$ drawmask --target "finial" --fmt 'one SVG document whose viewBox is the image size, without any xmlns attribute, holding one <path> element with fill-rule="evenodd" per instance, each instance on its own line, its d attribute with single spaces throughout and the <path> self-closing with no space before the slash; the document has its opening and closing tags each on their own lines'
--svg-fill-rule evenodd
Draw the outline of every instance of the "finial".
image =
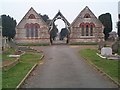
<svg viewBox="0 0 120 90">
<path fill-rule="evenodd" d="M 60 9 L 57 11 L 60 12 Z"/>
</svg>

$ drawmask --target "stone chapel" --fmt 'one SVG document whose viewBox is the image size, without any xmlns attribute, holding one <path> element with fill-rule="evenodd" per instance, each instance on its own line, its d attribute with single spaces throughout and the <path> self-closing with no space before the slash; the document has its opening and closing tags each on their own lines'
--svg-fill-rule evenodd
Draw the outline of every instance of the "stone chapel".
<svg viewBox="0 0 120 90">
<path fill-rule="evenodd" d="M 74 20 L 69 26 L 70 32 L 69 39 L 69 43 L 84 42 L 98 42 L 102 40 L 104 40 L 104 36 L 103 31 L 104 27 L 103 25 L 97 18 L 93 13 L 88 7 L 87 5 Z M 41 44 L 45 43 L 49 44 L 50 42 L 50 35 L 49 33 L 50 25 L 44 21 L 40 15 L 32 8 L 30 8 L 30 9 L 18 24 L 16 27 L 16 35 L 15 37 L 16 43 L 21 43 L 25 44 L 30 43 Z"/>
<path fill-rule="evenodd" d="M 16 28 L 16 35 L 15 37 L 16 43 L 25 43 L 23 44 L 30 43 L 49 43 L 50 39 L 49 41 L 49 36 L 48 29 L 49 31 L 49 26 L 36 11 L 32 8 L 30 8 L 30 9 L 23 18 L 18 24 Z"/>
<path fill-rule="evenodd" d="M 104 36 L 103 31 L 104 27 L 102 23 L 97 18 L 90 9 L 86 6 L 75 19 L 71 24 L 70 27 L 71 33 L 70 38 L 70 42 L 99 42 L 99 41 L 104 39 Z"/>
</svg>

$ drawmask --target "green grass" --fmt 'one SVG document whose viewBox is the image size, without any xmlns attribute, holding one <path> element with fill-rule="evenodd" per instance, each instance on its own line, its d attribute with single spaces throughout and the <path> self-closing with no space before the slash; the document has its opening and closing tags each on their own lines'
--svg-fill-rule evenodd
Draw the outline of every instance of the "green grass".
<svg viewBox="0 0 120 90">
<path fill-rule="evenodd" d="M 31 52 L 26 52 L 26 54 L 20 57 L 22 58 L 20 60 L 25 63 L 29 63 L 27 62 L 32 63 L 38 63 L 39 59 L 40 60 L 41 55 L 42 54 L 38 53 L 33 52 L 35 53 Z"/>
<path fill-rule="evenodd" d="M 95 42 L 78 42 L 74 43 L 69 44 L 71 45 L 97 45 L 97 43 Z"/>
<path fill-rule="evenodd" d="M 102 70 L 112 77 L 113 79 L 119 82 L 120 82 L 120 81 L 117 80 L 119 80 L 118 77 L 119 75 L 117 74 L 119 74 L 118 71 L 119 70 L 120 72 L 120 68 L 118 68 L 118 61 L 117 60 L 113 60 L 103 59 L 101 58 L 97 55 L 96 54 L 97 50 L 89 49 L 84 49 L 80 51 L 80 55 L 85 58 L 89 61 L 93 63 L 97 66 Z"/>
<path fill-rule="evenodd" d="M 2 62 L 2 54 L 0 54 L 0 62 Z"/>
<path fill-rule="evenodd" d="M 0 90 L 1 90 L 2 86 L 2 69 L 0 67 Z"/>
<path fill-rule="evenodd" d="M 26 52 L 25 54 L 20 57 L 20 63 L 18 63 L 18 64 L 7 71 L 3 71 L 2 76 L 3 81 L 2 84 L 2 88 L 16 88 L 16 87 L 20 82 L 23 78 L 28 72 L 32 67 L 34 65 L 39 61 L 40 61 L 41 54 L 39 53 Z"/>
<path fill-rule="evenodd" d="M 31 68 L 33 65 L 33 64 L 22 63 L 22 62 L 18 64 L 13 68 L 12 68 L 6 72 L 4 71 L 2 75 L 3 80 L 2 84 L 2 88 L 15 88 L 24 77 Z"/>
<path fill-rule="evenodd" d="M 118 55 L 120 55 L 120 47 L 118 50 Z"/>
<path fill-rule="evenodd" d="M 51 44 L 18 44 L 18 46 L 49 46 Z"/>
<path fill-rule="evenodd" d="M 7 48 L 2 54 L 2 58 L 3 62 L 5 60 L 12 60 L 15 59 L 10 57 L 7 55 L 14 54 L 15 53 L 15 49 L 11 48 Z"/>
<path fill-rule="evenodd" d="M 2 68 L 0 68 L 0 90 L 1 90 L 2 86 Z M 2 54 L 0 54 L 0 66 L 2 66 Z"/>
</svg>

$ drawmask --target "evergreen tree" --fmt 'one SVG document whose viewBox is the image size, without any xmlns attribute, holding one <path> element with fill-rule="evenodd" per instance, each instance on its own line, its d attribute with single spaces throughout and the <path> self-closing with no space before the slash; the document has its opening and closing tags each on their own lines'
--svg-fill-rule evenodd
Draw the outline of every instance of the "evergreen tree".
<svg viewBox="0 0 120 90">
<path fill-rule="evenodd" d="M 53 24 L 53 28 L 50 33 L 50 34 L 53 39 L 54 41 L 56 36 L 57 36 L 58 30 L 58 29 L 54 23 Z"/>
<path fill-rule="evenodd" d="M 8 15 L 9 16 L 4 15 L 0 16 L 2 17 L 2 36 L 4 37 L 8 37 L 8 41 L 9 40 L 12 38 L 13 39 L 14 38 L 16 33 L 15 29 L 17 22 L 16 24 L 16 20 L 15 20 Z"/>
<path fill-rule="evenodd" d="M 49 19 L 48 15 L 44 14 L 44 15 L 39 14 L 46 23 Z"/>
<path fill-rule="evenodd" d="M 62 28 L 60 34 L 60 40 L 62 40 L 68 35 L 68 31 L 67 28 Z"/>
<path fill-rule="evenodd" d="M 119 20 L 117 25 L 118 29 L 118 36 L 120 40 L 120 13 L 119 15 Z"/>
<path fill-rule="evenodd" d="M 48 15 L 44 14 L 46 15 L 43 15 L 41 16 L 45 22 L 49 19 Z"/>
<path fill-rule="evenodd" d="M 112 18 L 110 13 L 105 13 L 107 14 L 103 14 L 99 16 L 99 20 L 101 21 L 104 26 L 104 30 L 105 40 L 107 40 L 109 36 L 109 34 L 112 30 Z"/>
</svg>

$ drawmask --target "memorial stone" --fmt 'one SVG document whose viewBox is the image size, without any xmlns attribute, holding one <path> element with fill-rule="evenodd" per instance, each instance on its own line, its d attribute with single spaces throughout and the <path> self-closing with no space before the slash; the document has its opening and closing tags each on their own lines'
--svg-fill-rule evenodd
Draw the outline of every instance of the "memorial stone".
<svg viewBox="0 0 120 90">
<path fill-rule="evenodd" d="M 110 47 L 103 47 L 101 50 L 101 55 L 106 56 L 111 56 L 112 54 L 112 48 Z"/>
</svg>

